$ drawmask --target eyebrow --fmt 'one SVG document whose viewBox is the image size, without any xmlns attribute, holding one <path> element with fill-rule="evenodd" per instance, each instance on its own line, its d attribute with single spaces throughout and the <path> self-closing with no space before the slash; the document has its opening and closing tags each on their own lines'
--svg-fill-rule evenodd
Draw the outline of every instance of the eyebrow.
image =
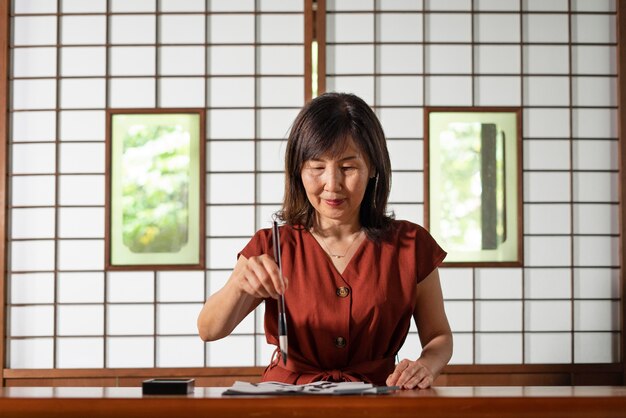
<svg viewBox="0 0 626 418">
<path fill-rule="evenodd" d="M 357 155 L 352 155 L 345 157 L 337 161 L 342 162 L 353 160 L 355 160 L 359 158 L 359 156 Z M 317 162 L 324 162 L 325 160 L 317 158 L 311 158 L 310 161 Z"/>
</svg>

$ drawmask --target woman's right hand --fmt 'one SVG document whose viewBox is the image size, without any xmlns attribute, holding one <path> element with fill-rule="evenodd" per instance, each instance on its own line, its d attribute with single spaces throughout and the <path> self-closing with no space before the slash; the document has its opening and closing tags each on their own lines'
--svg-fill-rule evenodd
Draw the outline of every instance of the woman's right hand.
<svg viewBox="0 0 626 418">
<path fill-rule="evenodd" d="M 258 256 L 254 256 L 247 259 L 241 255 L 239 259 L 244 258 L 245 262 L 241 264 L 241 269 L 236 276 L 236 283 L 241 291 L 255 298 L 265 299 L 270 297 L 276 299 L 285 292 L 288 282 L 286 276 L 281 280 L 278 266 L 272 257 L 266 254 Z"/>
</svg>

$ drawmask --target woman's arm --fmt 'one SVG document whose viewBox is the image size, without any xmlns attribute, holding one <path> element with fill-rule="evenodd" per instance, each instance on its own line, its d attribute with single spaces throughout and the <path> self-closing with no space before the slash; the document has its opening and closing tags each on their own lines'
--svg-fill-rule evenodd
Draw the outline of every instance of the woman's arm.
<svg viewBox="0 0 626 418">
<path fill-rule="evenodd" d="M 264 298 L 270 297 L 277 298 L 279 294 L 284 292 L 287 282 L 281 283 L 277 265 L 272 258 L 267 255 L 247 258 L 241 255 L 229 279 L 224 287 L 207 299 L 198 317 L 197 324 L 200 338 L 205 341 L 213 341 L 229 335 L 236 326 L 253 310 L 257 307 Z"/>
<path fill-rule="evenodd" d="M 408 389 L 430 387 L 434 380 L 451 358 L 453 345 L 451 330 L 445 312 L 438 270 L 434 269 L 416 288 L 416 303 L 414 313 L 414 318 L 416 322 L 421 343 L 423 348 L 420 357 L 414 361 L 406 359 L 402 360 L 387 380 L 387 385 L 396 385 Z"/>
</svg>

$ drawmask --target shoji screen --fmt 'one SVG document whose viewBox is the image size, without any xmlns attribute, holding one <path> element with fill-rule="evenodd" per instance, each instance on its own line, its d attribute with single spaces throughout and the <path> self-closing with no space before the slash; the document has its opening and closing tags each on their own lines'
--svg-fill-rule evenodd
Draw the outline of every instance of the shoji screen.
<svg viewBox="0 0 626 418">
<path fill-rule="evenodd" d="M 616 86 L 616 25 L 615 2 L 610 0 L 422 0 L 327 0 L 326 5 L 326 90 L 353 91 L 376 108 L 386 133 L 394 169 L 391 205 L 397 217 L 423 223 L 423 107 L 428 106 L 518 106 L 523 108 L 523 136 L 524 268 L 443 268 L 441 272 L 446 308 L 456 340 L 452 364 L 610 363 L 619 361 L 619 245 Z M 419 352 L 419 341 L 413 329 L 400 355 L 414 358 Z"/>
<path fill-rule="evenodd" d="M 262 311 L 249 316 L 228 339 L 204 345 L 198 338 L 195 323 L 202 301 L 225 282 L 239 252 L 256 229 L 267 226 L 269 218 L 282 199 L 282 160 L 285 136 L 295 115 L 304 102 L 304 1 L 250 0 L 14 0 L 11 7 L 10 136 L 9 224 L 7 368 L 187 367 L 267 365 L 270 355 L 263 336 Z M 105 109 L 110 108 L 156 108 L 206 108 L 207 129 L 206 208 L 207 270 L 201 271 L 104 272 L 105 160 Z"/>
</svg>

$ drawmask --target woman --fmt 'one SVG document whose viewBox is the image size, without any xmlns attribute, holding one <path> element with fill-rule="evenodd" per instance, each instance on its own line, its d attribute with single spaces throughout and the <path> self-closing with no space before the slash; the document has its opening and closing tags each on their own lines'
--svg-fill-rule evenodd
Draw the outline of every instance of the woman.
<svg viewBox="0 0 626 418">
<path fill-rule="evenodd" d="M 286 149 L 286 177 L 283 207 L 278 216 L 285 224 L 279 230 L 284 282 L 280 277 L 272 252 L 272 229 L 259 230 L 242 252 L 227 284 L 207 300 L 198 318 L 199 334 L 204 341 L 211 341 L 227 336 L 244 317 L 265 300 L 265 329 L 268 342 L 277 346 L 277 297 L 284 294 L 289 332 L 289 356 L 284 366 L 278 348 L 262 379 L 292 383 L 304 383 L 318 380 L 371 382 L 378 385 L 396 385 L 408 389 L 429 387 L 452 356 L 452 336 L 445 313 L 437 268 L 446 254 L 422 227 L 406 221 L 396 221 L 385 213 L 391 182 L 391 167 L 382 127 L 370 107 L 355 95 L 327 93 L 309 102 L 298 115 L 292 127 Z M 395 365 L 394 359 L 408 333 L 411 317 L 415 319 L 423 349 L 417 360 L 406 359 Z"/>
</svg>

